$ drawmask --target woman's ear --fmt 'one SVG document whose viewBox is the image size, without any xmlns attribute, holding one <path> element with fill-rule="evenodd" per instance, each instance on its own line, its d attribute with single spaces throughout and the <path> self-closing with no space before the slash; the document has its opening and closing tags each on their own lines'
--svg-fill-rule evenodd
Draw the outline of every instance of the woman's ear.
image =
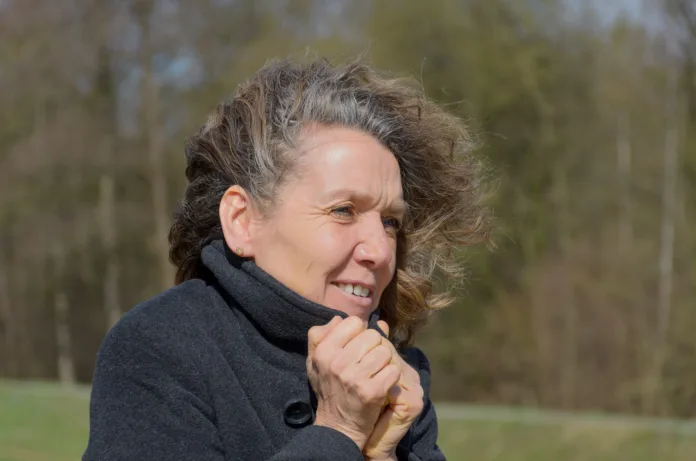
<svg viewBox="0 0 696 461">
<path fill-rule="evenodd" d="M 250 226 L 254 212 L 250 198 L 246 191 L 237 184 L 228 188 L 221 199 L 219 210 L 219 216 L 222 230 L 225 241 L 228 246 L 233 252 L 242 257 L 249 258 L 254 258 L 253 241 L 250 231 Z"/>
</svg>

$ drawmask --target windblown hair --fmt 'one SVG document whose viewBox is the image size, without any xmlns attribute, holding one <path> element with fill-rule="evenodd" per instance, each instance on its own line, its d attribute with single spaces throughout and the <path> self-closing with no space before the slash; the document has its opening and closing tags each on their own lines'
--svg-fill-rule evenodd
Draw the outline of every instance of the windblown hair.
<svg viewBox="0 0 696 461">
<path fill-rule="evenodd" d="M 404 198 L 408 206 L 408 214 L 397 238 L 397 272 L 380 300 L 380 317 L 389 324 L 392 340 L 401 347 L 411 344 L 418 328 L 424 325 L 430 313 L 451 303 L 450 292 L 435 293 L 433 276 L 438 275 L 450 281 L 463 280 L 464 273 L 455 261 L 456 249 L 490 240 L 489 216 L 482 200 L 482 176 L 479 162 L 470 154 L 473 144 L 465 123 L 427 98 L 415 80 L 385 77 L 360 61 L 336 66 L 324 58 L 301 62 L 284 59 L 269 62 L 248 81 L 238 87 L 232 99 L 220 104 L 197 133 L 188 140 L 185 151 L 187 186 L 169 235 L 170 258 L 177 268 L 176 283 L 201 276 L 201 249 L 211 240 L 223 238 L 218 210 L 222 196 L 232 184 L 242 186 L 263 213 L 272 211 L 276 192 L 291 171 L 297 159 L 292 156 L 300 138 L 302 128 L 310 125 L 339 126 L 357 129 L 370 134 L 394 153 L 399 164 Z"/>
</svg>

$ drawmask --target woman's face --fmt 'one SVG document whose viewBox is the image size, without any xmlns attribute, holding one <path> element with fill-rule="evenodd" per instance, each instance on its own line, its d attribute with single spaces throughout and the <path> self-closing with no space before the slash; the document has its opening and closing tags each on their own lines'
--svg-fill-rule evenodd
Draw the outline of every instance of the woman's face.
<svg viewBox="0 0 696 461">
<path fill-rule="evenodd" d="M 316 127 L 304 133 L 298 161 L 293 172 L 278 193 L 277 203 L 268 218 L 250 220 L 249 241 L 253 249 L 253 257 L 258 266 L 301 295 L 317 303 L 366 319 L 378 305 L 380 297 L 394 275 L 396 260 L 396 235 L 405 213 L 399 167 L 396 158 L 389 150 L 368 134 L 352 129 L 337 127 Z"/>
</svg>

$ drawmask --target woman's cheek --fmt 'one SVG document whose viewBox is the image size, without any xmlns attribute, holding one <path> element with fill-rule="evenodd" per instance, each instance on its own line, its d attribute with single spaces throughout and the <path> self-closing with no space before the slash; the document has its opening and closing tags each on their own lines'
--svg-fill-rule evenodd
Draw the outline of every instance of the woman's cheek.
<svg viewBox="0 0 696 461">
<path fill-rule="evenodd" d="M 318 243 L 322 248 L 322 252 L 330 253 L 337 261 L 337 263 L 342 262 L 352 254 L 352 251 L 355 245 L 353 241 L 353 233 L 349 226 L 341 225 L 335 225 L 326 229 L 318 239 Z"/>
</svg>

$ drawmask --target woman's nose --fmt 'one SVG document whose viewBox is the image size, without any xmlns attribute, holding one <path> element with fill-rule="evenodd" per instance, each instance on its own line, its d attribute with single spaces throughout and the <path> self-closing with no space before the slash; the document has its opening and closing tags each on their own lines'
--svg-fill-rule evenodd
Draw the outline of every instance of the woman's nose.
<svg viewBox="0 0 696 461">
<path fill-rule="evenodd" d="M 378 219 L 371 219 L 363 224 L 362 238 L 356 248 L 356 257 L 361 263 L 365 263 L 375 267 L 381 267 L 390 264 L 394 256 L 395 245 L 385 229 L 380 216 Z"/>
</svg>

